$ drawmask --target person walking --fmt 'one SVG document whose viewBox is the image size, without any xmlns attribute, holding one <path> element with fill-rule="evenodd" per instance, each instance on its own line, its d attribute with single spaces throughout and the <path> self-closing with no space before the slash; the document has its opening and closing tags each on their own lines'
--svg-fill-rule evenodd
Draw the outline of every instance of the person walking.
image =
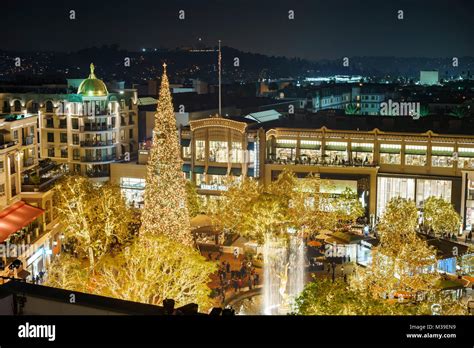
<svg viewBox="0 0 474 348">
<path fill-rule="evenodd" d="M 251 274 L 248 278 L 248 284 L 249 290 L 252 290 L 253 281 L 253 277 Z"/>
<path fill-rule="evenodd" d="M 226 272 L 229 273 L 230 273 L 231 269 L 230 263 L 227 261 L 226 266 Z"/>
<path fill-rule="evenodd" d="M 221 291 L 222 305 L 226 304 L 225 303 L 225 288 L 224 285 L 221 289 Z"/>
<path fill-rule="evenodd" d="M 232 280 L 232 284 L 234 289 L 234 292 L 237 293 L 238 288 L 238 284 L 237 279 L 233 278 Z"/>
<path fill-rule="evenodd" d="M 234 249 L 233 255 L 234 253 L 234 258 L 237 260 L 239 256 L 239 249 L 240 248 L 236 247 Z"/>
<path fill-rule="evenodd" d="M 239 293 L 241 289 L 243 285 L 243 283 L 242 278 L 239 278 L 238 281 L 238 289 Z"/>
<path fill-rule="evenodd" d="M 246 276 L 246 269 L 244 265 L 243 265 L 240 270 L 240 275 L 242 278 Z"/>
</svg>

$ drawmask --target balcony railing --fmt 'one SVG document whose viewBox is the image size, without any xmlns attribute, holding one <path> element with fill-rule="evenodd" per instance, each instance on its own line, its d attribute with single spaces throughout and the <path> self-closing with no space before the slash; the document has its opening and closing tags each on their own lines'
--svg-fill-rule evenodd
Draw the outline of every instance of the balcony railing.
<svg viewBox="0 0 474 348">
<path fill-rule="evenodd" d="M 45 192 L 49 190 L 49 189 L 53 187 L 57 180 L 63 176 L 63 173 L 60 172 L 47 177 L 43 177 L 38 181 L 40 182 L 36 182 L 28 177 L 28 178 L 24 179 L 24 181 L 22 184 L 22 191 L 25 192 Z"/>
<path fill-rule="evenodd" d="M 91 178 L 106 177 L 110 176 L 110 173 L 107 171 L 88 171 L 90 172 L 86 172 L 86 176 Z"/>
<path fill-rule="evenodd" d="M 86 124 L 86 125 L 80 127 L 80 131 L 82 132 L 87 131 L 103 131 L 115 129 L 113 125 L 89 124 Z"/>
<path fill-rule="evenodd" d="M 14 146 L 18 144 L 18 141 L 14 140 L 16 141 L 0 142 L 0 149 L 4 149 Z"/>
<path fill-rule="evenodd" d="M 29 135 L 29 136 L 24 137 L 22 143 L 23 146 L 32 145 L 34 141 L 34 137 L 33 135 Z"/>
<path fill-rule="evenodd" d="M 90 116 L 88 117 L 94 116 L 98 116 L 96 117 L 102 116 L 100 117 L 107 116 L 114 116 L 117 114 L 107 109 L 97 109 L 92 112 L 88 112 L 90 111 L 85 109 L 82 113 L 77 113 L 72 115 L 77 116 Z"/>
<path fill-rule="evenodd" d="M 104 162 L 113 161 L 116 159 L 115 156 L 111 155 L 107 155 L 105 156 L 95 156 L 97 157 L 89 156 L 81 157 L 81 162 Z"/>
<path fill-rule="evenodd" d="M 266 163 L 269 164 L 294 165 L 301 165 L 324 166 L 351 167 L 376 167 L 377 163 L 373 161 L 346 160 L 342 159 L 338 160 L 322 159 L 314 159 L 307 158 L 295 159 L 267 158 Z"/>
<path fill-rule="evenodd" d="M 87 141 L 82 141 L 80 142 L 80 146 L 85 147 L 97 147 L 106 146 L 110 146 L 114 144 L 113 140 L 99 141 L 85 140 Z"/>
</svg>

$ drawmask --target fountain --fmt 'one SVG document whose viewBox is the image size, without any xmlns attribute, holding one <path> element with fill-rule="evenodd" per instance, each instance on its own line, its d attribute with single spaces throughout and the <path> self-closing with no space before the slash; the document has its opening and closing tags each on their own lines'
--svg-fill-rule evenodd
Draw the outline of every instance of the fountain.
<svg viewBox="0 0 474 348">
<path fill-rule="evenodd" d="M 267 315 L 281 315 L 289 313 L 293 309 L 294 299 L 302 292 L 304 285 L 304 245 L 303 238 L 294 233 L 290 230 L 287 236 L 281 237 L 267 235 L 263 249 L 264 261 L 263 309 L 263 313 Z"/>
<path fill-rule="evenodd" d="M 284 315 L 292 312 L 295 300 L 303 290 L 305 281 L 305 247 L 303 238 L 299 235 L 293 229 L 289 229 L 287 234 L 283 235 L 266 235 L 263 247 L 263 256 L 264 260 L 263 271 L 263 286 L 261 294 L 253 294 L 239 299 L 232 303 L 234 307 L 239 315 L 257 315 L 261 314 L 270 315 Z"/>
</svg>

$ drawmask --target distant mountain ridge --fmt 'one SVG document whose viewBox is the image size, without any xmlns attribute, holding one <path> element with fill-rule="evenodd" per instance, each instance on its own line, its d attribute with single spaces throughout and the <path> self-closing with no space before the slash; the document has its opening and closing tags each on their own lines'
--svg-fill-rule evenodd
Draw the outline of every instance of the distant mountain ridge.
<svg viewBox="0 0 474 348">
<path fill-rule="evenodd" d="M 101 47 L 93 47 L 79 50 L 75 52 L 22 52 L 0 51 L 0 80 L 28 80 L 34 77 L 45 79 L 85 78 L 88 74 L 90 61 L 97 66 L 97 75 L 104 80 L 124 80 L 131 84 L 159 77 L 162 63 L 166 60 L 171 77 L 176 83 L 191 78 L 199 78 L 215 84 L 217 75 L 217 52 L 208 50 L 197 52 L 184 49 L 163 49 L 140 52 L 123 50 L 116 45 L 105 45 Z M 474 57 L 459 57 L 459 67 L 452 67 L 452 57 L 440 58 L 409 57 L 405 58 L 393 57 L 349 57 L 349 67 L 343 67 L 342 59 L 311 61 L 305 59 L 270 56 L 256 53 L 244 52 L 231 47 L 222 47 L 223 78 L 224 82 L 240 81 L 245 82 L 255 81 L 259 79 L 294 78 L 329 76 L 337 74 L 372 76 L 404 76 L 410 78 L 418 78 L 420 70 L 439 70 L 440 77 L 451 76 L 471 76 L 474 72 Z M 21 57 L 22 67 L 15 67 L 15 57 Z M 126 57 L 130 59 L 130 66 L 125 66 Z M 235 66 L 236 58 L 240 66 Z"/>
</svg>

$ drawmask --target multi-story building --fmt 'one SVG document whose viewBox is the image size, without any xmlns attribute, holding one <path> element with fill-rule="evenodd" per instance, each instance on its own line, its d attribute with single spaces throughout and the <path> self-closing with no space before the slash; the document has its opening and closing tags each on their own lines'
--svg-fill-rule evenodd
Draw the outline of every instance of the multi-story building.
<svg viewBox="0 0 474 348">
<path fill-rule="evenodd" d="M 362 83 L 355 84 L 343 84 L 323 85 L 316 87 L 311 93 L 311 111 L 316 112 L 329 109 L 338 109 L 347 110 L 349 105 L 352 105 L 352 113 L 363 115 L 380 115 L 380 103 L 394 97 L 393 85 Z"/>
<path fill-rule="evenodd" d="M 37 151 L 37 115 L 17 113 L 0 116 L 0 208 L 8 205 L 16 199 L 21 191 L 22 174 L 25 170 L 29 169 L 38 164 Z"/>
<path fill-rule="evenodd" d="M 60 94 L 57 86 L 54 91 L 50 91 L 47 86 L 30 91 L 19 93 L 0 93 L 0 113 L 30 113 L 38 116 L 39 142 L 39 151 L 41 159 L 48 158 L 56 162 L 65 164 L 68 169 L 99 180 L 107 180 L 110 174 L 110 163 L 128 158 L 136 154 L 138 147 L 138 123 L 137 96 L 135 90 L 129 90 L 119 87 L 110 92 L 105 83 L 96 77 L 92 63 L 89 78 L 82 80 L 68 80 L 68 85 L 60 87 Z M 76 87 L 78 92 L 73 92 Z"/>
<path fill-rule="evenodd" d="M 53 193 L 50 189 L 52 184 L 61 174 L 61 169 L 46 161 L 39 163 L 37 148 L 37 115 L 15 111 L 10 114 L 0 116 L 0 262 L 2 266 L 0 274 L 6 276 L 11 275 L 11 270 L 5 267 L 17 259 L 23 262 L 19 272 L 23 271 L 24 277 L 34 277 L 44 270 L 49 260 L 49 255 L 59 251 L 59 225 L 52 208 Z"/>
<path fill-rule="evenodd" d="M 180 139 L 182 147 L 183 171 L 188 178 L 195 183 L 200 194 L 208 196 L 217 196 L 225 189 L 224 180 L 227 175 L 238 177 L 247 176 L 254 177 L 265 184 L 275 179 L 283 169 L 290 169 L 299 176 L 316 173 L 334 184 L 329 188 L 334 195 L 340 193 L 348 187 L 357 193 L 372 221 L 382 214 L 389 200 L 397 196 L 413 199 L 421 211 L 424 201 L 431 195 L 440 196 L 451 202 L 463 218 L 465 228 L 470 228 L 474 220 L 474 135 L 470 121 L 451 118 L 425 118 L 418 121 L 408 117 L 386 117 L 354 116 L 336 117 L 320 115 L 302 121 L 283 119 L 253 124 L 249 119 L 233 119 L 214 117 L 192 121 L 189 126 L 180 128 Z M 138 164 L 117 164 L 112 167 L 112 179 L 122 185 L 129 195 L 140 195 L 145 185 L 145 167 L 149 144 L 142 147 Z"/>
<path fill-rule="evenodd" d="M 95 76 L 93 64 L 88 79 L 69 80 L 68 85 L 42 86 L 21 86 L 19 91 L 12 87 L 10 93 L 0 93 L 0 239 L 1 263 L 3 267 L 18 259 L 22 262 L 22 268 L 14 270 L 31 280 L 44 271 L 52 255 L 60 251 L 61 233 L 61 226 L 54 213 L 52 188 L 56 180 L 66 171 L 74 171 L 98 180 L 108 180 L 110 173 L 110 163 L 128 160 L 135 155 L 138 149 L 138 116 L 135 90 L 125 90 L 122 85 L 114 88 L 114 92 L 110 93 L 106 84 Z M 7 267 L 2 275 L 11 275 L 12 271 Z"/>
</svg>

